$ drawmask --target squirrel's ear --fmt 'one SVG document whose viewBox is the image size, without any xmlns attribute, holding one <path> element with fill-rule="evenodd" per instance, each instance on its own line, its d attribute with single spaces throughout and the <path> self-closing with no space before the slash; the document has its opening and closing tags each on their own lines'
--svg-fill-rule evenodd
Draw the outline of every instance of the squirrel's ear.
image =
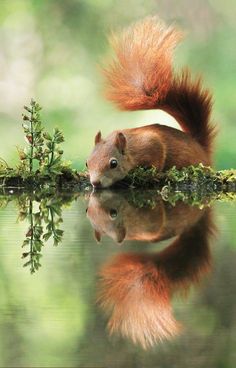
<svg viewBox="0 0 236 368">
<path fill-rule="evenodd" d="M 99 243 L 101 240 L 101 234 L 98 230 L 94 230 L 94 234 L 95 240 Z"/>
<path fill-rule="evenodd" d="M 100 142 L 102 138 L 101 137 L 101 131 L 98 131 L 98 132 L 95 137 L 95 145 Z"/>
<path fill-rule="evenodd" d="M 124 153 L 126 146 L 126 139 L 125 135 L 121 132 L 119 132 L 118 134 L 117 132 L 115 143 L 116 146 L 120 152 L 120 153 L 124 154 Z"/>
</svg>

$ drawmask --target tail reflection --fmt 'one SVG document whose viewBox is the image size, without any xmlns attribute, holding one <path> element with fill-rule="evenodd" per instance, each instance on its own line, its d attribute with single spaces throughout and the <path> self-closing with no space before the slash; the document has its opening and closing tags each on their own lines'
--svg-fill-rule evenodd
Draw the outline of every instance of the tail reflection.
<svg viewBox="0 0 236 368">
<path fill-rule="evenodd" d="M 189 221 L 189 226 L 184 228 L 179 226 L 182 218 L 176 217 L 176 225 L 173 216 L 165 217 L 165 227 L 168 228 L 168 218 L 170 218 L 171 234 L 179 230 L 179 235 L 165 250 L 155 253 L 127 253 L 118 255 L 102 267 L 100 274 L 99 293 L 98 302 L 109 317 L 108 327 L 111 334 L 118 333 L 147 349 L 162 340 L 170 339 L 180 333 L 182 326 L 174 317 L 171 302 L 174 294 L 179 293 L 184 296 L 192 284 L 197 284 L 206 273 L 210 270 L 211 260 L 209 241 L 214 229 L 211 217 L 211 211 L 208 209 L 192 216 L 192 209 L 188 208 L 190 212 Z M 178 208 L 174 208 L 173 213 L 178 214 Z M 162 220 L 164 214 L 160 211 Z M 158 226 L 160 221 L 156 218 Z M 167 231 L 163 233 L 167 235 Z M 186 208 L 184 214 L 186 215 Z"/>
</svg>

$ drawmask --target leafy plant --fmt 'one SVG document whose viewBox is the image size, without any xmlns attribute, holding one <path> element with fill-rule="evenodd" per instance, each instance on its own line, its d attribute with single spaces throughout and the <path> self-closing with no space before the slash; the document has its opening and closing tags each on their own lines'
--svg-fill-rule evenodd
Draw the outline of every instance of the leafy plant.
<svg viewBox="0 0 236 368">
<path fill-rule="evenodd" d="M 0 159 L 0 186 L 5 187 L 10 186 L 17 187 L 21 186 L 29 188 L 35 187 L 54 186 L 62 185 L 63 179 L 66 185 L 67 182 L 74 185 L 78 184 L 78 177 L 80 177 L 82 182 L 84 182 L 84 174 L 79 175 L 71 168 L 70 163 L 63 159 L 63 151 L 60 144 L 64 142 L 64 137 L 62 131 L 55 127 L 51 135 L 42 124 L 41 115 L 41 106 L 32 99 L 29 106 L 24 106 L 24 112 L 22 115 L 23 121 L 22 125 L 27 146 L 23 148 L 18 146 L 19 163 L 15 168 L 11 168 L 4 159 Z"/>
<path fill-rule="evenodd" d="M 42 125 L 40 112 L 42 109 L 40 105 L 31 99 L 30 106 L 24 106 L 26 113 L 23 114 L 23 128 L 25 136 L 25 139 L 28 145 L 24 149 L 18 148 L 19 157 L 21 162 L 17 169 L 27 177 L 28 175 L 37 174 L 43 176 L 48 176 L 52 178 L 56 175 L 61 174 L 63 169 L 69 166 L 62 158 L 63 151 L 60 147 L 60 144 L 64 142 L 64 137 L 62 132 L 57 128 L 55 128 L 52 135 L 49 134 Z"/>
</svg>

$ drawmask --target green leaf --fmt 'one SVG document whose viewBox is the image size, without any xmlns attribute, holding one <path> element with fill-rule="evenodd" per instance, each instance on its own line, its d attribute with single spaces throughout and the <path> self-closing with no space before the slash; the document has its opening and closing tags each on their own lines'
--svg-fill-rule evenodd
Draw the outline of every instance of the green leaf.
<svg viewBox="0 0 236 368">
<path fill-rule="evenodd" d="M 52 231 L 48 232 L 43 235 L 43 239 L 46 241 L 52 236 L 52 232 L 50 232 Z"/>
<path fill-rule="evenodd" d="M 44 132 L 43 135 L 43 137 L 47 140 L 52 141 L 52 137 L 48 132 Z"/>
<path fill-rule="evenodd" d="M 30 265 L 31 264 L 31 260 L 27 261 L 23 266 L 24 267 L 26 267 Z"/>
<path fill-rule="evenodd" d="M 30 239 L 27 239 L 23 241 L 22 248 L 29 245 L 30 241 Z"/>
</svg>

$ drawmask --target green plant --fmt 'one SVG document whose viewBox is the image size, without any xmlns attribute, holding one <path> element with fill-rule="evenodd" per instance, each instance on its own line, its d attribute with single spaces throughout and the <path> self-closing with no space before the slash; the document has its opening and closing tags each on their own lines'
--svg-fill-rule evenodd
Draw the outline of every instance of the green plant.
<svg viewBox="0 0 236 368">
<path fill-rule="evenodd" d="M 15 168 L 11 168 L 4 159 L 0 158 L 0 187 L 24 187 L 30 189 L 38 187 L 43 188 L 49 186 L 54 186 L 66 187 L 68 183 L 72 186 L 78 186 L 76 185 L 86 186 L 86 176 L 83 172 L 79 174 L 71 168 L 70 163 L 63 159 L 63 151 L 60 144 L 64 142 L 63 133 L 56 127 L 51 135 L 42 124 L 41 115 L 41 106 L 32 99 L 29 106 L 24 106 L 23 121 L 22 125 L 27 146 L 23 148 L 18 146 L 19 163 Z"/>
<path fill-rule="evenodd" d="M 63 169 L 69 166 L 62 158 L 63 151 L 60 147 L 60 144 L 64 142 L 64 137 L 62 132 L 57 128 L 55 128 L 52 135 L 49 134 L 42 125 L 40 112 L 42 109 L 40 105 L 31 99 L 30 106 L 24 106 L 26 113 L 23 114 L 23 128 L 27 145 L 24 149 L 18 147 L 18 151 L 20 160 L 20 165 L 18 165 L 18 171 L 26 177 L 37 174 L 37 175 L 46 176 L 53 178 L 57 175 L 61 174 Z"/>
</svg>

